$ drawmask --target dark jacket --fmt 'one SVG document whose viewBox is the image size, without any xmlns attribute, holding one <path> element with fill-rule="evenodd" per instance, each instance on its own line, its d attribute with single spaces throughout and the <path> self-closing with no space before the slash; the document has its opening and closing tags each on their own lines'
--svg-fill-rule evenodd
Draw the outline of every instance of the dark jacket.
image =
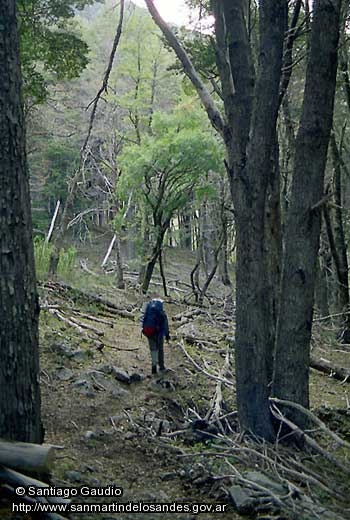
<svg viewBox="0 0 350 520">
<path fill-rule="evenodd" d="M 166 314 L 163 308 L 163 304 L 162 300 L 157 299 L 153 299 L 148 303 L 143 316 L 142 321 L 142 330 L 147 327 L 155 327 L 157 331 L 156 335 L 159 337 L 166 337 L 167 341 L 169 338 L 169 330 L 168 319 Z"/>
</svg>

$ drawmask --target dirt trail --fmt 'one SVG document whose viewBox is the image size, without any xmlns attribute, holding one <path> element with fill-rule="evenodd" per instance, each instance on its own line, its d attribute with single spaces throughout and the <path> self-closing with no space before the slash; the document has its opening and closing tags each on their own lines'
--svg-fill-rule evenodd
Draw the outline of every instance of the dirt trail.
<svg viewBox="0 0 350 520">
<path fill-rule="evenodd" d="M 161 375 L 150 376 L 151 364 L 147 341 L 141 338 L 139 322 L 117 317 L 112 328 L 99 324 L 99 329 L 104 331 L 106 343 L 115 345 L 118 349 L 104 348 L 101 353 L 80 339 L 78 333 L 48 313 L 42 313 L 41 324 L 43 418 L 46 432 L 45 441 L 65 448 L 59 452 L 53 478 L 56 485 L 80 486 L 84 484 L 94 486 L 114 484 L 124 489 L 123 502 L 177 502 L 194 504 L 202 502 L 216 504 L 220 485 L 209 485 L 205 468 L 193 458 L 181 457 L 182 448 L 157 434 L 183 427 L 184 413 L 191 407 L 198 410 L 207 406 L 212 385 L 187 362 L 173 339 L 165 348 L 165 361 L 170 370 Z M 197 516 L 192 513 L 149 514 L 83 514 L 83 518 L 150 519 L 154 518 L 186 520 L 197 518 L 239 518 L 230 506 L 227 513 L 211 514 L 207 512 Z M 175 336 L 171 315 L 181 312 L 181 306 L 165 304 L 170 320 L 171 335 Z M 135 304 L 135 298 L 120 292 L 118 304 Z M 94 314 L 94 306 L 84 304 L 79 310 L 90 314 Z M 122 382 L 123 372 L 132 377 L 132 382 Z M 70 518 L 82 518 L 81 514 Z M 117 371 L 119 381 L 114 379 Z"/>
</svg>

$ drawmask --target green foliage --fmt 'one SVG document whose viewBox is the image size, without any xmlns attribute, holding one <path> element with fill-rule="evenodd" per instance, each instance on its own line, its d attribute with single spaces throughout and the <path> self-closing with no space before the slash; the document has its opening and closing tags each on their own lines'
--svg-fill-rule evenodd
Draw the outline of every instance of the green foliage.
<svg viewBox="0 0 350 520">
<path fill-rule="evenodd" d="M 206 175 L 209 170 L 222 171 L 223 149 L 221 144 L 211 130 L 202 111 L 194 107 L 191 100 L 187 100 L 176 108 L 172 114 L 158 112 L 154 115 L 151 133 L 143 137 L 141 145 L 134 144 L 124 147 L 120 160 L 120 164 L 122 172 L 117 188 L 119 197 L 126 200 L 131 190 L 140 196 L 143 204 L 151 210 L 153 217 L 154 224 L 162 225 L 171 218 L 175 211 L 184 207 L 189 202 L 189 193 L 201 186 L 201 192 L 206 189 L 210 191 L 211 186 L 206 186 Z"/>
<path fill-rule="evenodd" d="M 60 253 L 58 265 L 58 275 L 64 279 L 67 280 L 71 279 L 74 269 L 76 260 L 77 252 L 75 247 L 71 246 L 67 250 L 61 249 Z"/>
<path fill-rule="evenodd" d="M 87 5 L 92 4 L 93 0 L 17 0 L 17 6 L 19 25 L 24 92 L 26 99 L 30 98 L 32 104 L 42 103 L 47 97 L 48 93 L 47 86 L 49 81 L 76 78 L 88 64 L 88 46 L 78 35 L 76 25 L 72 20 L 75 14 L 76 9 L 82 9 Z"/>
<path fill-rule="evenodd" d="M 73 174 L 77 166 L 79 159 L 79 150 L 66 143 L 52 140 L 45 151 L 41 154 L 42 160 L 42 166 L 46 169 L 44 193 L 47 198 L 52 198 L 56 202 L 59 198 L 62 202 L 65 200 L 67 193 L 67 181 Z"/>
<path fill-rule="evenodd" d="M 48 243 L 41 237 L 36 236 L 34 239 L 34 248 L 35 262 L 37 277 L 41 279 L 45 278 L 47 276 L 49 267 L 51 252 L 52 254 L 53 246 L 49 243 Z"/>
<path fill-rule="evenodd" d="M 53 249 L 53 245 L 47 242 L 42 237 L 34 237 L 34 248 L 36 272 L 38 278 L 43 279 L 47 277 L 50 263 L 50 259 Z M 75 247 L 70 247 L 66 250 L 62 249 L 60 253 L 58 265 L 58 275 L 65 280 L 70 280 L 73 274 L 76 260 L 77 253 Z"/>
</svg>

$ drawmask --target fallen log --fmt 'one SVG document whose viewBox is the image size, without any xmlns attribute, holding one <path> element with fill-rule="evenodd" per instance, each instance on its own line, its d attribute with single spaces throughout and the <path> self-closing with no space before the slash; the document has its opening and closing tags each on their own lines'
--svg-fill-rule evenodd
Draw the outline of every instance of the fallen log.
<svg viewBox="0 0 350 520">
<path fill-rule="evenodd" d="M 134 321 L 135 317 L 133 313 L 126 309 L 122 308 L 113 302 L 101 297 L 84 291 L 65 283 L 61 282 L 56 282 L 50 281 L 43 284 L 43 287 L 52 291 L 63 294 L 68 291 L 75 295 L 77 299 L 81 298 L 82 299 L 89 303 L 98 304 L 106 308 L 111 313 L 116 314 L 124 318 L 130 319 Z"/>
<path fill-rule="evenodd" d="M 321 358 L 317 359 L 312 356 L 311 355 L 310 362 L 311 367 L 345 383 L 346 382 L 350 382 L 350 369 L 345 368 L 334 365 L 328 360 Z"/>
<path fill-rule="evenodd" d="M 39 445 L 35 444 L 0 440 L 0 465 L 19 471 L 23 471 L 29 473 L 34 473 L 42 475 L 46 475 L 50 473 L 54 458 L 54 447 L 50 445 Z"/>
</svg>

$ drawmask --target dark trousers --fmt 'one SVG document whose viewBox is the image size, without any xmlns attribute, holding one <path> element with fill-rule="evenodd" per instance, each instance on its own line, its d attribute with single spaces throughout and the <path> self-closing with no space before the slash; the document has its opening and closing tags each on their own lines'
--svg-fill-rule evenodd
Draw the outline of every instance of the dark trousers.
<svg viewBox="0 0 350 520">
<path fill-rule="evenodd" d="M 152 361 L 152 366 L 156 366 L 158 364 L 161 370 L 162 369 L 164 368 L 164 336 L 160 336 L 156 335 L 158 336 L 150 337 L 148 338 Z"/>
</svg>

